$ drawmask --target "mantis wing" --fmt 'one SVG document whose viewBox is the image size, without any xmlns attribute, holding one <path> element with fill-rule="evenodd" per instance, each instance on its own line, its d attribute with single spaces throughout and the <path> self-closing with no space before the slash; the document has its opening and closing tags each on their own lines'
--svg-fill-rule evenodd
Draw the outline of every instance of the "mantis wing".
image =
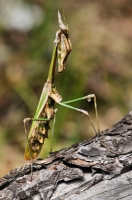
<svg viewBox="0 0 132 200">
<path fill-rule="evenodd" d="M 26 160 L 30 160 L 36 158 L 39 153 L 40 153 L 43 143 L 41 144 L 40 145 L 39 151 L 37 153 L 33 151 L 32 150 L 29 144 L 29 139 L 32 138 L 35 130 L 35 127 L 37 127 L 38 121 L 33 120 L 31 126 L 29 133 L 27 137 L 28 143 L 27 143 L 24 156 Z M 39 118 L 41 113 L 42 113 L 42 109 L 43 110 L 46 103 L 48 99 L 51 88 L 51 84 L 46 82 L 43 89 L 39 102 L 39 103 L 34 116 L 34 119 L 38 119 Z"/>
</svg>

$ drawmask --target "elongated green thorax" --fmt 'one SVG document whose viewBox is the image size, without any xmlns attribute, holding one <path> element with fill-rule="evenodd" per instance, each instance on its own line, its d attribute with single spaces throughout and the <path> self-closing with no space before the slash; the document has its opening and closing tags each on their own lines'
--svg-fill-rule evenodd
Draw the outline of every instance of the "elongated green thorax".
<svg viewBox="0 0 132 200">
<path fill-rule="evenodd" d="M 48 77 L 47 81 L 52 83 L 53 85 L 54 82 L 55 70 L 57 55 L 57 48 L 58 47 L 54 46 L 52 57 L 51 61 L 50 66 Z"/>
</svg>

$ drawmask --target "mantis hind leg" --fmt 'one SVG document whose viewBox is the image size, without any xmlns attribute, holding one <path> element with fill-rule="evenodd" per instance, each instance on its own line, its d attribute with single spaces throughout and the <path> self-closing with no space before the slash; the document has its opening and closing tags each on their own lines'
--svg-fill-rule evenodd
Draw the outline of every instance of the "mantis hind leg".
<svg viewBox="0 0 132 200">
<path fill-rule="evenodd" d="M 26 126 L 28 122 L 29 123 L 31 120 L 31 118 L 25 118 L 23 121 L 24 124 L 24 128 L 27 139 L 28 144 L 29 146 L 28 138 L 28 134 Z M 33 173 L 33 167 L 32 169 L 33 160 L 31 156 L 31 181 L 32 181 Z M 31 151 L 30 154 L 31 155 Z"/>
<path fill-rule="evenodd" d="M 83 114 L 87 115 L 92 126 L 97 136 L 98 134 L 101 145 L 105 147 L 106 149 L 114 154 L 117 154 L 114 150 L 110 149 L 107 145 L 106 146 L 102 140 L 103 137 L 104 139 L 104 135 L 101 133 L 99 123 L 99 118 L 97 109 L 97 105 L 96 98 L 95 94 L 92 94 L 79 98 L 72 100 L 71 100 L 64 102 L 60 103 L 60 105 L 73 109 L 82 113 Z M 94 100 L 95 114 L 96 114 L 97 124 L 98 131 L 96 131 L 96 130 L 90 117 L 90 116 L 87 111 L 80 109 L 67 105 L 67 104 L 78 101 L 86 99 L 89 101 L 91 101 L 91 98 L 95 99 Z"/>
<path fill-rule="evenodd" d="M 88 116 L 90 122 L 96 134 L 98 133 L 100 134 L 99 119 L 98 115 L 97 106 L 96 98 L 95 94 L 92 94 L 79 98 L 72 100 L 67 101 L 60 103 L 60 105 L 70 108 L 82 113 L 83 114 L 87 116 Z M 91 101 L 91 98 L 95 99 L 94 100 L 94 104 L 96 116 L 97 122 L 97 130 L 98 128 L 97 132 L 96 130 L 93 123 L 91 118 L 88 112 L 84 110 L 80 109 L 67 105 L 67 104 L 78 101 L 86 99 L 89 101 Z"/>
</svg>

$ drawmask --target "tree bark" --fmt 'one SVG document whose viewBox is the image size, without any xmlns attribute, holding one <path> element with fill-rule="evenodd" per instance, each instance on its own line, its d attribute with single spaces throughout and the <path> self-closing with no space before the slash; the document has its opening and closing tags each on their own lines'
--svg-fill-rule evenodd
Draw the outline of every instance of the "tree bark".
<svg viewBox="0 0 132 200">
<path fill-rule="evenodd" d="M 100 136 L 98 135 L 91 139 L 53 153 L 50 156 L 43 160 L 37 160 L 32 165 L 32 181 L 31 178 L 31 164 L 27 164 L 19 168 L 12 171 L 0 179 L 0 200 L 6 200 L 10 199 L 17 200 L 23 199 L 24 200 L 30 199 L 37 200 L 43 199 L 48 200 L 48 199 L 57 200 L 63 199 L 70 200 L 78 200 L 82 199 L 93 200 L 104 200 L 102 199 L 112 200 L 123 199 L 128 200 L 132 199 L 132 172 L 131 168 L 132 164 L 132 111 L 110 129 L 102 132 Z"/>
</svg>

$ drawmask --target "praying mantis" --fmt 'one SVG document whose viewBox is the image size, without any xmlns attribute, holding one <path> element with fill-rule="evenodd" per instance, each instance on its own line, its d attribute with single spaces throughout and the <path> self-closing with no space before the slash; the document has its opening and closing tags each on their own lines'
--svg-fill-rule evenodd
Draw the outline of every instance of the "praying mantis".
<svg viewBox="0 0 132 200">
<path fill-rule="evenodd" d="M 66 63 L 68 56 L 71 51 L 72 47 L 71 42 L 69 36 L 69 31 L 68 26 L 64 24 L 61 18 L 59 11 L 58 12 L 58 17 L 59 29 L 56 33 L 56 35 L 54 43 L 55 45 L 53 51 L 48 77 L 46 82 L 44 85 L 40 98 L 35 114 L 33 118 L 28 118 L 24 119 L 24 125 L 25 131 L 27 135 L 27 143 L 24 156 L 26 160 L 34 160 L 39 154 L 41 150 L 44 143 L 45 138 L 49 137 L 48 136 L 48 132 L 50 128 L 50 120 L 55 119 L 56 108 L 55 110 L 54 105 L 56 103 L 60 105 L 74 110 L 79 112 L 88 117 L 89 120 L 96 134 L 98 132 L 100 133 L 99 125 L 99 121 L 97 109 L 96 96 L 93 94 L 88 95 L 83 97 L 68 101 L 62 102 L 62 98 L 57 91 L 57 90 L 54 84 L 55 69 L 56 65 L 57 58 L 58 56 L 58 72 L 60 73 L 64 71 Z M 92 97 L 94 100 L 95 113 L 96 113 L 98 131 L 97 132 L 90 117 L 88 112 L 84 110 L 69 105 L 70 103 L 84 99 L 91 100 Z M 28 134 L 26 126 L 28 125 L 31 120 L 31 126 Z"/>
</svg>

